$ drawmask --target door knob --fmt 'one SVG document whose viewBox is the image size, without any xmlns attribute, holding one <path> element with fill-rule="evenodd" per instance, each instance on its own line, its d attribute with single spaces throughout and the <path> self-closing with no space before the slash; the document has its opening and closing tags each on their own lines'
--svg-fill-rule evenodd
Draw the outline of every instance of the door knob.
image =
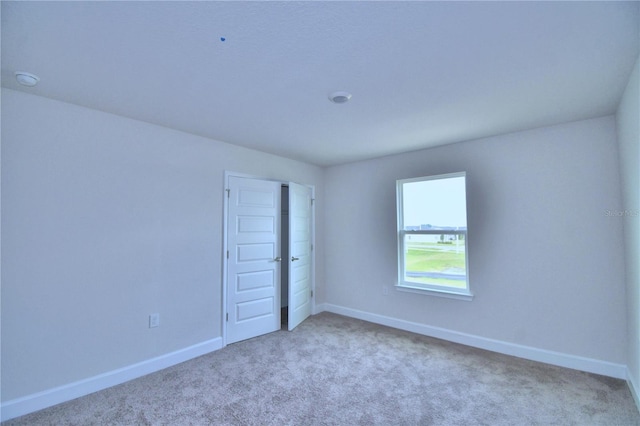
<svg viewBox="0 0 640 426">
<path fill-rule="evenodd" d="M 275 262 L 280 262 L 282 258 L 279 256 L 275 258 L 274 259 Z"/>
<path fill-rule="evenodd" d="M 291 259 L 291 261 L 295 261 L 300 259 L 296 257 L 295 257 L 292 256 Z"/>
</svg>

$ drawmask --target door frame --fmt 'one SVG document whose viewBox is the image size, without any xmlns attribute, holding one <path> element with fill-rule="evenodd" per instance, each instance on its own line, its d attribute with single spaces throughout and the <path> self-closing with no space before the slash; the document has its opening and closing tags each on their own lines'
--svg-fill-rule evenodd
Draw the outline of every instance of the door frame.
<svg viewBox="0 0 640 426">
<path fill-rule="evenodd" d="M 277 182 L 283 185 L 287 185 L 291 180 L 276 179 L 243 173 L 224 170 L 224 175 L 223 190 L 222 194 L 223 198 L 223 227 L 222 250 L 221 256 L 222 264 L 222 285 L 221 314 L 220 318 L 222 327 L 222 347 L 227 346 L 227 304 L 228 266 L 227 261 L 228 239 L 228 207 L 229 199 L 227 190 L 229 187 L 229 177 L 235 177 L 262 180 L 265 181 Z M 311 288 L 313 296 L 311 298 L 311 311 L 312 315 L 316 312 L 315 295 L 315 267 L 316 263 L 315 258 L 316 249 L 315 232 L 315 202 L 313 202 L 311 210 L 311 240 L 313 247 L 311 254 Z M 296 182 L 311 189 L 312 202 L 315 200 L 315 186 Z M 281 277 L 277 291 L 279 293 L 281 289 Z M 281 210 L 278 215 L 281 219 Z"/>
</svg>

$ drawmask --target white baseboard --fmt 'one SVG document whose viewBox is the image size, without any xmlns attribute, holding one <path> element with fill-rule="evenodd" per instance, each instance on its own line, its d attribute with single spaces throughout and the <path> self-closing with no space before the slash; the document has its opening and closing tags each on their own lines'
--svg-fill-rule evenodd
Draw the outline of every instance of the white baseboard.
<svg viewBox="0 0 640 426">
<path fill-rule="evenodd" d="M 114 386 L 169 367 L 222 348 L 222 338 L 216 338 L 177 351 L 92 377 L 72 383 L 5 402 L 1 406 L 1 421 L 7 420 L 27 414 L 98 391 Z"/>
<path fill-rule="evenodd" d="M 636 408 L 637 406 L 640 411 L 640 400 L 639 393 L 640 387 L 639 389 L 637 385 L 635 379 L 627 367 L 627 374 L 626 378 L 628 386 L 630 390 L 636 404 Z"/>
<path fill-rule="evenodd" d="M 315 306 L 319 312 L 326 311 L 374 323 L 466 345 L 495 352 L 535 361 L 621 379 L 628 379 L 627 366 L 619 364 L 562 353 L 501 341 L 441 328 L 403 320 L 326 303 Z"/>
<path fill-rule="evenodd" d="M 313 305 L 312 314 L 313 315 L 319 314 L 320 313 L 326 311 L 326 304 L 324 303 L 317 304 L 317 303 Z"/>
</svg>

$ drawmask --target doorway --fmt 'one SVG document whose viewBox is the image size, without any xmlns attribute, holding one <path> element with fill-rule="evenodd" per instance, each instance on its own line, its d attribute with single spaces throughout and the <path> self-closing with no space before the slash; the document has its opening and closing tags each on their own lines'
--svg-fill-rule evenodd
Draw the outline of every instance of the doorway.
<svg viewBox="0 0 640 426">
<path fill-rule="evenodd" d="M 279 330 L 282 326 L 282 320 L 286 318 L 286 329 L 291 330 L 309 316 L 312 310 L 313 280 L 313 188 L 292 182 L 279 182 L 228 173 L 225 177 L 225 244 L 223 300 L 223 338 L 227 344 Z"/>
<path fill-rule="evenodd" d="M 289 259 L 289 190 L 288 185 L 283 184 L 281 188 L 281 251 L 283 259 Z M 288 301 L 289 283 L 288 277 L 289 269 L 289 262 L 282 262 L 281 267 L 281 277 L 280 281 L 281 285 L 281 289 L 280 293 L 281 297 L 281 327 L 288 330 L 288 313 L 289 299 Z"/>
</svg>

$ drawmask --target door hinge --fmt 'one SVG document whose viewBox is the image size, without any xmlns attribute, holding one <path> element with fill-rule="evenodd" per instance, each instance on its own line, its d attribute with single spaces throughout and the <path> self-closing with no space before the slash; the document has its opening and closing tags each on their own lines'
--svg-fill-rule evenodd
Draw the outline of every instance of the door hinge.
<svg viewBox="0 0 640 426">
<path fill-rule="evenodd" d="M 312 289 L 311 291 L 311 296 L 309 297 L 313 298 L 314 293 Z"/>
<path fill-rule="evenodd" d="M 230 198 L 230 190 L 228 187 L 226 190 L 227 194 L 227 198 Z"/>
<path fill-rule="evenodd" d="M 313 206 L 315 199 L 311 198 L 311 206 Z"/>
<path fill-rule="evenodd" d="M 227 323 L 229 319 L 229 315 L 227 312 L 226 314 L 226 319 Z"/>
<path fill-rule="evenodd" d="M 314 250 L 314 246 L 312 243 L 310 248 L 312 252 Z"/>
<path fill-rule="evenodd" d="M 230 250 L 227 250 L 226 255 L 226 256 L 228 260 L 230 255 L 229 251 Z"/>
</svg>

